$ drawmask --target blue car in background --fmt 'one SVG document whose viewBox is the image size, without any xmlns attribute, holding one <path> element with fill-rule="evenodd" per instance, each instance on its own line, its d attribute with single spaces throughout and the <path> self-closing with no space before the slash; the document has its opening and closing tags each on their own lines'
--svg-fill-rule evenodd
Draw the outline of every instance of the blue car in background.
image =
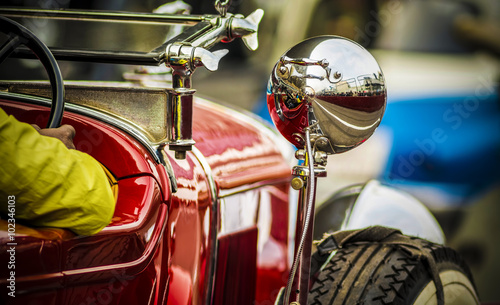
<svg viewBox="0 0 500 305">
<path fill-rule="evenodd" d="M 485 71 L 489 64 L 487 58 L 459 55 L 435 55 L 395 54 L 381 52 L 378 58 L 385 70 L 389 90 L 387 110 L 381 125 L 391 132 L 392 139 L 392 147 L 385 167 L 379 177 L 384 181 L 400 186 L 434 207 L 463 205 L 470 203 L 468 199 L 497 184 L 500 179 L 500 108 L 498 90 L 494 80 L 494 71 Z M 384 66 L 384 60 L 389 55 L 391 63 Z M 443 79 L 440 74 L 447 74 Z M 433 71 L 437 67 L 442 69 Z"/>
<path fill-rule="evenodd" d="M 475 52 L 468 43 L 470 32 L 481 33 L 487 19 L 484 9 L 499 10 L 499 5 L 481 6 L 479 1 L 472 2 L 436 1 L 413 1 L 407 3 L 405 9 L 393 15 L 391 21 L 377 39 L 375 47 L 385 50 L 374 53 L 384 70 L 389 90 L 388 106 L 382 125 L 391 130 L 393 142 L 386 166 L 380 176 L 384 181 L 401 186 L 432 206 L 462 205 L 471 203 L 469 199 L 499 183 L 500 177 L 500 106 L 498 93 L 499 61 L 490 53 Z M 389 16 L 390 9 L 380 13 Z M 477 22 L 481 17 L 482 23 Z"/>
</svg>

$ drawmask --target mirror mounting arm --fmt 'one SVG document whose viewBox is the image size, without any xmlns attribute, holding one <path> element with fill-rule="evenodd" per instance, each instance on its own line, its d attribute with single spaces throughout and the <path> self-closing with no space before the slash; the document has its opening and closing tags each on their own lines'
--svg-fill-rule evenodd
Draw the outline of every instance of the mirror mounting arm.
<svg viewBox="0 0 500 305">
<path fill-rule="evenodd" d="M 296 300 L 299 304 L 307 304 L 307 299 L 309 290 L 310 266 L 310 259 L 312 250 L 314 219 L 316 188 L 317 177 L 326 177 L 326 171 L 325 167 L 328 155 L 324 152 L 316 150 L 316 142 L 325 140 L 325 137 L 311 132 L 314 130 L 314 126 L 305 127 L 304 149 L 296 151 L 296 158 L 300 160 L 304 160 L 304 166 L 294 166 L 293 173 L 292 187 L 300 191 L 299 198 L 297 224 L 296 244 L 298 244 L 288 280 L 284 293 L 284 304 L 289 304 L 290 297 L 294 295 Z"/>
</svg>

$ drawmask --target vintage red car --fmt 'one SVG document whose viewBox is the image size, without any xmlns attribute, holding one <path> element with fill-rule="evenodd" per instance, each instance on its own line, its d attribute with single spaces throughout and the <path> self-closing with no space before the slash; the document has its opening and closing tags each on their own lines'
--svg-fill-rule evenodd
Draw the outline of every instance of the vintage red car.
<svg viewBox="0 0 500 305">
<path fill-rule="evenodd" d="M 370 297 L 374 304 L 429 304 L 427 300 L 443 303 L 477 304 L 478 300 L 468 270 L 450 249 L 418 239 L 402 237 L 385 240 L 387 236 L 400 236 L 399 231 L 385 228 L 359 239 L 346 240 L 336 235 L 327 235 L 311 258 L 312 227 L 315 176 L 324 176 L 325 155 L 349 150 L 364 142 L 377 127 L 385 107 L 385 91 L 382 72 L 370 74 L 366 72 L 379 67 L 365 50 L 349 41 L 338 37 L 315 38 L 298 45 L 281 57 L 271 77 L 268 95 L 269 109 L 280 132 L 298 147 L 297 158 L 305 161 L 305 165 L 291 168 L 293 150 L 281 136 L 255 117 L 197 97 L 191 86 L 191 74 L 200 66 L 215 71 L 225 51 L 208 51 L 216 43 L 242 37 L 249 49 L 257 48 L 257 28 L 264 11 L 258 10 L 247 17 L 227 13 L 228 1 L 215 1 L 220 15 L 180 15 L 60 10 L 0 9 L 0 28 L 9 38 L 0 50 L 0 60 L 11 54 L 24 58 L 37 57 L 46 68 L 50 82 L 1 82 L 0 108 L 24 122 L 55 127 L 61 123 L 73 125 L 77 132 L 74 141 L 76 148 L 91 155 L 108 169 L 117 195 L 115 212 L 111 223 L 97 235 L 79 236 L 64 228 L 33 227 L 21 221 L 9 222 L 8 215 L 2 215 L 0 236 L 1 278 L 2 293 L 0 298 L 4 304 L 279 304 L 296 299 L 297 304 L 326 304 L 329 299 L 355 304 L 350 300 Z M 150 52 L 48 48 L 30 31 L 10 19 L 37 18 L 41 16 L 51 19 L 99 20 L 108 22 L 167 23 L 190 25 L 187 29 Z M 350 212 L 341 229 L 367 233 L 362 228 L 371 225 L 392 226 L 406 233 L 443 242 L 439 227 L 417 202 L 375 182 L 338 192 L 325 206 L 350 201 Z M 60 60 L 142 65 L 168 65 L 172 75 L 171 87 L 145 87 L 135 82 L 63 82 L 56 63 Z M 325 43 L 345 56 L 346 71 L 332 71 L 327 59 L 313 57 L 324 53 Z M 352 60 L 363 64 L 353 81 L 348 78 Z M 390 219 L 368 220 L 379 208 L 383 209 Z M 383 292 L 375 296 L 370 285 Z M 332 117 L 346 124 L 337 126 Z M 407 222 L 398 226 L 394 219 Z M 17 44 L 13 37 L 23 38 Z"/>
</svg>

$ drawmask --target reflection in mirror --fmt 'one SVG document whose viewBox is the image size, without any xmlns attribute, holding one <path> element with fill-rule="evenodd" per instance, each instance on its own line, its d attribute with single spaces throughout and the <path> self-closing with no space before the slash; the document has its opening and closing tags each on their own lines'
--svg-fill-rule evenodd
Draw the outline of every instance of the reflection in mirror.
<svg viewBox="0 0 500 305">
<path fill-rule="evenodd" d="M 386 89 L 382 71 L 370 53 L 357 43 L 338 36 L 319 36 L 304 41 L 296 45 L 283 54 L 273 69 L 268 85 L 267 101 L 272 120 L 282 135 L 299 148 L 303 148 L 305 128 L 309 126 L 314 134 L 325 137 L 329 140 L 316 143 L 316 148 L 330 154 L 345 152 L 359 145 L 368 139 L 380 123 L 386 106 Z"/>
</svg>

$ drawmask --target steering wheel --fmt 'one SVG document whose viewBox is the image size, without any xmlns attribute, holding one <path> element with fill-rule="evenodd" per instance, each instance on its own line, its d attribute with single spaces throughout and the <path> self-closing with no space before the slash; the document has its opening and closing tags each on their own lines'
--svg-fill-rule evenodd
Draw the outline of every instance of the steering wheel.
<svg viewBox="0 0 500 305">
<path fill-rule="evenodd" d="M 48 123 L 46 128 L 56 128 L 60 126 L 64 111 L 64 95 L 65 97 L 63 78 L 56 60 L 51 52 L 46 45 L 24 26 L 0 15 L 0 32 L 6 34 L 8 38 L 7 42 L 0 47 L 0 64 L 20 45 L 24 45 L 29 48 L 40 61 L 48 74 L 52 90 L 52 101 L 51 110 Z"/>
</svg>

